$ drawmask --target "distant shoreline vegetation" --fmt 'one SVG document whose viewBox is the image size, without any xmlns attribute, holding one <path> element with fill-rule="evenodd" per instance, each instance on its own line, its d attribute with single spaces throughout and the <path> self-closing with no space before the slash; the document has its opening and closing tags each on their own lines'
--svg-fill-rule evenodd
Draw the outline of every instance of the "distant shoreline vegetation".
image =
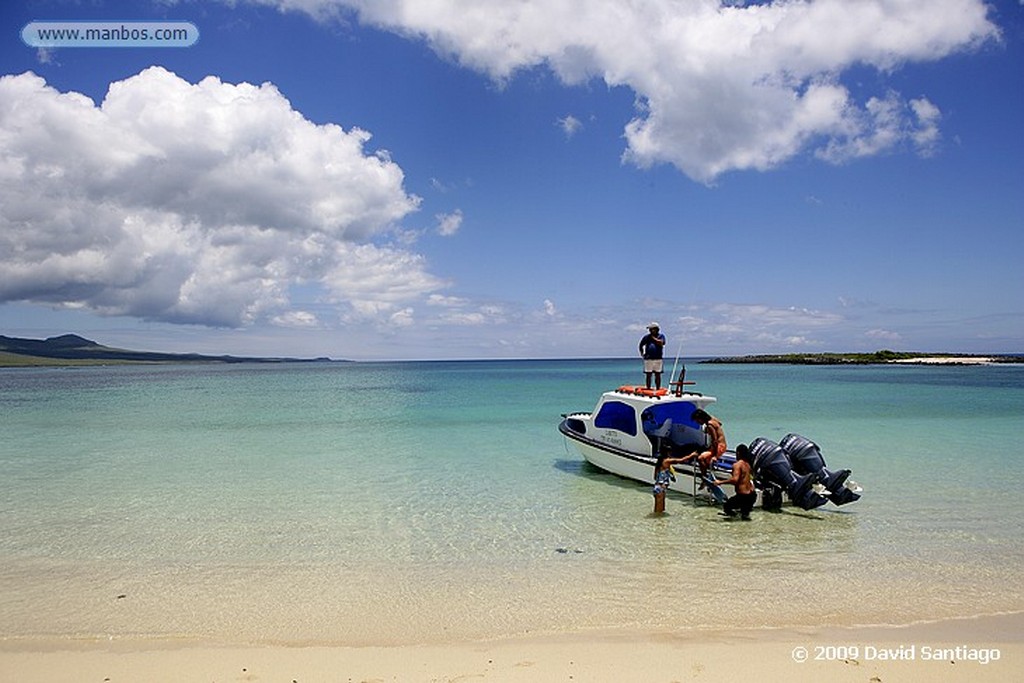
<svg viewBox="0 0 1024 683">
<path fill-rule="evenodd" d="M 762 354 L 712 358 L 701 361 L 701 363 L 718 364 L 781 364 L 808 365 L 857 365 L 898 363 L 903 364 L 923 364 L 968 365 L 999 363 L 1024 363 L 1024 355 L 988 354 L 989 355 L 972 354 L 899 352 L 888 350 L 882 350 L 872 353 L 818 353 Z"/>
<path fill-rule="evenodd" d="M 348 363 L 353 361 L 325 358 L 253 357 L 136 351 L 105 346 L 74 334 L 66 334 L 42 340 L 7 337 L 0 335 L 0 367 L 49 367 L 148 364 L 221 364 L 254 363 L 268 364 L 299 363 Z M 976 365 L 1002 363 L 1024 363 L 1024 354 L 968 354 L 901 352 L 881 350 L 873 353 L 817 353 L 763 354 L 689 359 L 690 362 L 714 364 L 860 365 L 893 363 L 908 364 Z M 533 359 L 555 361 L 568 359 Z M 620 358 L 610 358 L 607 360 L 627 360 Z"/>
</svg>

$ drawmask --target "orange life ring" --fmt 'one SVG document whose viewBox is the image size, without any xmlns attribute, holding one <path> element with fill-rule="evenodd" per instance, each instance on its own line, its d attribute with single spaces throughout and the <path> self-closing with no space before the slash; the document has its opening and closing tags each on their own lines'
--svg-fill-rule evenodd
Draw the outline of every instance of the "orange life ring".
<svg viewBox="0 0 1024 683">
<path fill-rule="evenodd" d="M 651 397 L 660 397 L 668 394 L 668 390 L 664 388 L 658 389 L 650 389 L 643 386 L 622 385 L 616 391 L 623 393 Z"/>
</svg>

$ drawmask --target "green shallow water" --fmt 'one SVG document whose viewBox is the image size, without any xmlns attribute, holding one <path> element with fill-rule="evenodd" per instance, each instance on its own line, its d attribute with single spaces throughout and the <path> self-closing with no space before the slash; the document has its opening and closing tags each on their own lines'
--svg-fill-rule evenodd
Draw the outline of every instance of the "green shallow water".
<svg viewBox="0 0 1024 683">
<path fill-rule="evenodd" d="M 670 498 L 667 517 L 654 519 L 649 488 L 590 468 L 556 431 L 560 413 L 591 409 L 601 391 L 640 379 L 634 361 L 495 361 L 255 366 L 175 366 L 0 370 L 0 528 L 0 637 L 187 637 L 237 642 L 406 643 L 621 626 L 679 629 L 704 627 L 896 623 L 1024 609 L 1019 481 L 1024 473 L 1024 367 L 840 367 L 688 365 L 698 390 L 719 397 L 713 411 L 724 423 L 731 444 L 796 431 L 818 442 L 830 467 L 851 467 L 865 497 L 850 507 L 768 514 L 757 510 L 751 523 L 730 522 L 685 497 Z M 712 609 L 711 600 L 734 596 L 741 589 L 743 609 Z"/>
</svg>

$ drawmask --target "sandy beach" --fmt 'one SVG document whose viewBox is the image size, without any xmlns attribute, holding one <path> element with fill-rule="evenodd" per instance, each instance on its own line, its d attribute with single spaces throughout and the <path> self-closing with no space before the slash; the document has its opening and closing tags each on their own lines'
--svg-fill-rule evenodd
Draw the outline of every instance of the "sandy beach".
<svg viewBox="0 0 1024 683">
<path fill-rule="evenodd" d="M 890 361 L 891 363 L 900 364 L 948 365 L 984 365 L 996 363 L 998 359 L 992 357 L 970 356 L 943 356 L 939 357 L 919 357 L 902 359 Z"/>
<path fill-rule="evenodd" d="M 534 635 L 494 641 L 382 647 L 271 645 L 238 645 L 137 640 L 93 642 L 71 641 L 6 641 L 0 644 L 0 680 L 24 683 L 54 683 L 90 681 L 113 683 L 141 681 L 152 683 L 256 681 L 307 683 L 322 681 L 363 682 L 386 681 L 435 682 L 472 681 L 666 681 L 783 680 L 799 683 L 825 680 L 842 682 L 943 681 L 1018 681 L 1024 660 L 1024 613 L 894 627 L 820 628 L 717 632 L 649 633 L 622 631 Z"/>
</svg>

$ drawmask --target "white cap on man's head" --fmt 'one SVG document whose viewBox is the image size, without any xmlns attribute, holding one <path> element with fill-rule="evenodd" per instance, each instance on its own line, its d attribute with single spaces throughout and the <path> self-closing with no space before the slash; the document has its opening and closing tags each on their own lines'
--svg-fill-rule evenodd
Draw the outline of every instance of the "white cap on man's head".
<svg viewBox="0 0 1024 683">
<path fill-rule="evenodd" d="M 660 329 L 660 324 L 656 322 L 652 322 L 647 326 L 649 330 L 652 329 Z"/>
</svg>

